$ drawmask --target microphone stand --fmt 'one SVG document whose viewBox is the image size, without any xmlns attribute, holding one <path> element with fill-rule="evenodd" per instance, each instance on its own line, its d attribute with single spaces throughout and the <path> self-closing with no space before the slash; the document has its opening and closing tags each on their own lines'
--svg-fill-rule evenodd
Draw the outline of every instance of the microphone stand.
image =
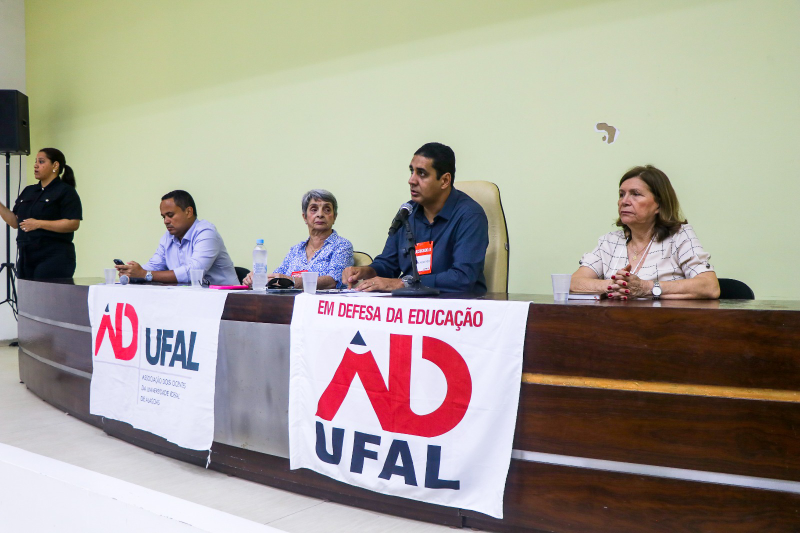
<svg viewBox="0 0 800 533">
<path fill-rule="evenodd" d="M 408 217 L 403 220 L 407 241 L 406 250 L 410 257 L 412 268 L 412 279 L 408 287 L 399 288 L 391 292 L 392 296 L 413 297 L 437 296 L 441 293 L 438 289 L 425 286 L 421 283 L 417 267 L 416 254 L 416 243 L 414 235 L 409 222 Z"/>
</svg>

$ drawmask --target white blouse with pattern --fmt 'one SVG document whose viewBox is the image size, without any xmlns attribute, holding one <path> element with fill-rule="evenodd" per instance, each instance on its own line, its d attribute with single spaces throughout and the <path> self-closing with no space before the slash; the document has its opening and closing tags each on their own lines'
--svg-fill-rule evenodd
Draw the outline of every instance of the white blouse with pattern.
<svg viewBox="0 0 800 533">
<path fill-rule="evenodd" d="M 679 231 L 660 242 L 653 242 L 647 255 L 644 259 L 641 268 L 637 274 L 640 279 L 649 280 L 668 281 L 693 278 L 699 274 L 715 270 L 709 262 L 710 256 L 703 248 L 691 226 L 684 223 Z M 597 248 L 582 257 L 579 264 L 592 269 L 600 279 L 608 279 L 628 264 L 627 244 L 623 231 L 619 230 L 600 237 Z M 637 261 L 630 266 L 635 269 Z"/>
</svg>

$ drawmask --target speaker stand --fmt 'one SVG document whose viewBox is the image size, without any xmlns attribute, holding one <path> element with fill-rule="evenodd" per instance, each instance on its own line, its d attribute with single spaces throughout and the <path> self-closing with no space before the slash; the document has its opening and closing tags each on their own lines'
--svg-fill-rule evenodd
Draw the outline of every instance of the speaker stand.
<svg viewBox="0 0 800 533">
<path fill-rule="evenodd" d="M 16 275 L 15 266 L 11 259 L 10 244 L 10 226 L 6 223 L 6 249 L 5 262 L 0 265 L 0 275 L 5 269 L 6 275 L 6 298 L 0 304 L 0 306 L 8 302 L 16 319 L 17 312 Z M 5 153 L 6 165 L 6 174 L 5 179 L 6 191 L 5 206 L 10 209 L 10 169 L 11 153 Z"/>
</svg>

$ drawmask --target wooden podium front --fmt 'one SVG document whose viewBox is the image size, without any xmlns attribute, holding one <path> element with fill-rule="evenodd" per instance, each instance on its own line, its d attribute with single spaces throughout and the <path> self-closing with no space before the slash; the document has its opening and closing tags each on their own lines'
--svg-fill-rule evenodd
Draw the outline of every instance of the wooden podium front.
<svg viewBox="0 0 800 533">
<path fill-rule="evenodd" d="M 512 461 L 506 487 L 503 521 L 476 512 L 426 504 L 355 488 L 307 470 L 288 470 L 288 356 L 293 296 L 244 293 L 228 295 L 220 331 L 214 440 L 210 467 L 233 475 L 299 493 L 386 513 L 455 526 L 500 531 L 615 532 L 694 531 L 749 532 L 800 531 L 800 302 L 744 301 L 578 302 L 554 305 L 551 297 L 522 295 L 487 295 L 494 299 L 532 300 L 526 332 L 523 378 Z M 89 415 L 89 387 L 92 369 L 92 342 L 87 307 L 88 287 L 99 279 L 54 282 L 19 280 L 19 375 L 30 390 L 54 406 L 127 442 L 204 467 L 208 453 L 185 450 L 126 424 Z"/>
</svg>

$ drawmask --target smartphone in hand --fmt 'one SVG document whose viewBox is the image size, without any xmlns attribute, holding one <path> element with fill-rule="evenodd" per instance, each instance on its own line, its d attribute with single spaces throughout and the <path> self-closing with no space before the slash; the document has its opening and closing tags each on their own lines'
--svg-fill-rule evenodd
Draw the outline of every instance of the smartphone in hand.
<svg viewBox="0 0 800 533">
<path fill-rule="evenodd" d="M 116 265 L 124 265 L 124 262 L 122 260 L 118 259 L 114 259 L 113 261 L 115 264 Z"/>
</svg>

